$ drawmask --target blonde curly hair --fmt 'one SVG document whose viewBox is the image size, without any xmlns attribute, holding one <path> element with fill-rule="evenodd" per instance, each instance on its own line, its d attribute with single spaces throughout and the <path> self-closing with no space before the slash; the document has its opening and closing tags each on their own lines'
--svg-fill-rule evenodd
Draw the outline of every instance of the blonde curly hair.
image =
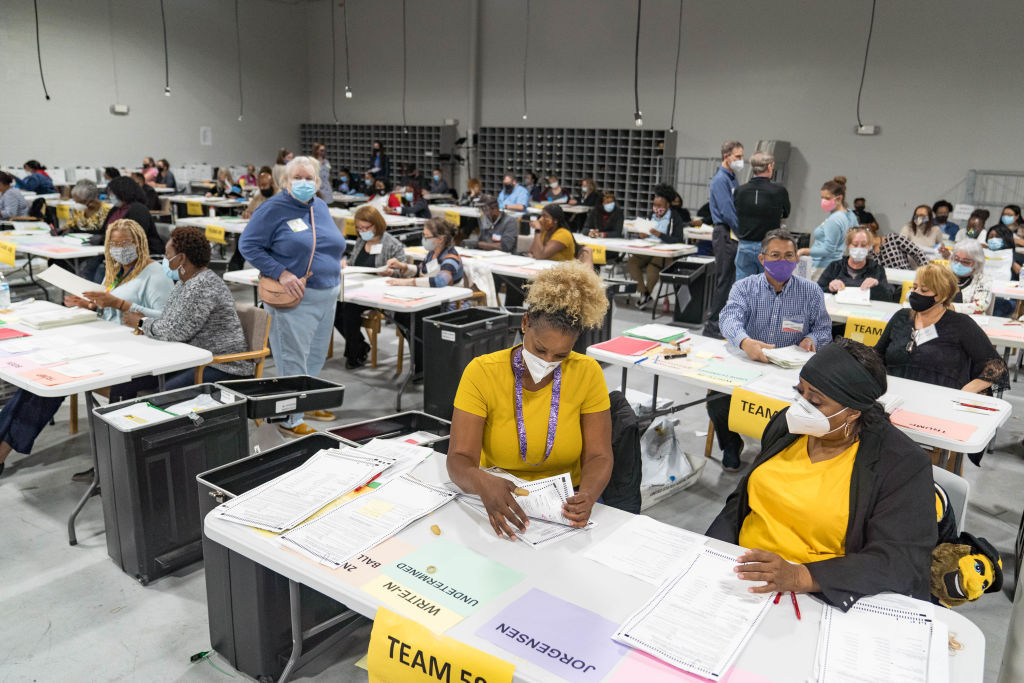
<svg viewBox="0 0 1024 683">
<path fill-rule="evenodd" d="M 135 221 L 130 219 L 119 219 L 109 224 L 105 237 L 104 249 L 105 261 L 105 272 L 103 286 L 109 288 L 116 283 L 122 285 L 137 277 L 149 263 L 149 257 L 148 238 L 143 227 Z M 137 253 L 137 259 L 133 268 L 118 279 L 123 267 L 112 257 L 110 250 L 110 239 L 112 234 L 118 230 L 128 233 Z"/>
<path fill-rule="evenodd" d="M 579 334 L 588 329 L 599 327 L 603 321 L 609 305 L 602 280 L 596 275 L 592 268 L 578 261 L 570 261 L 542 271 L 529 286 L 525 303 L 528 309 L 528 318 L 532 321 L 541 320 L 558 328 Z"/>
</svg>

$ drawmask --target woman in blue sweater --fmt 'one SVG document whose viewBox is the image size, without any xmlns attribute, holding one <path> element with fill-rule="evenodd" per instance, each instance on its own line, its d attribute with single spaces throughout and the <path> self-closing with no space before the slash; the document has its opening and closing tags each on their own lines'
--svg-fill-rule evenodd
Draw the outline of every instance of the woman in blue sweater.
<svg viewBox="0 0 1024 683">
<path fill-rule="evenodd" d="M 813 231 L 811 247 L 798 250 L 798 256 L 809 255 L 813 258 L 814 280 L 818 277 L 823 269 L 832 262 L 841 259 L 845 250 L 847 230 L 858 224 L 855 212 L 847 209 L 845 204 L 846 188 L 846 177 L 837 176 L 832 180 L 825 182 L 821 189 L 821 207 L 830 216 Z"/>
<path fill-rule="evenodd" d="M 297 307 L 279 308 L 265 304 L 271 313 L 270 344 L 279 376 L 319 374 L 325 361 L 333 330 L 334 312 L 340 289 L 340 263 L 347 243 L 331 217 L 326 203 L 316 195 L 320 180 L 318 162 L 310 157 L 295 157 L 285 166 L 283 190 L 264 202 L 253 214 L 239 240 L 239 251 L 265 277 L 278 280 L 288 293 L 301 298 Z M 315 432 L 313 428 L 303 422 L 303 413 L 294 413 L 278 428 L 288 435 L 302 436 Z M 309 418 L 325 421 L 334 420 L 334 414 L 320 410 L 305 414 Z"/>
<path fill-rule="evenodd" d="M 46 172 L 46 167 L 35 160 L 29 160 L 24 164 L 23 168 L 28 175 L 23 179 L 16 179 L 16 184 L 19 189 L 25 191 L 40 194 L 53 194 L 55 190 L 52 180 Z"/>
</svg>

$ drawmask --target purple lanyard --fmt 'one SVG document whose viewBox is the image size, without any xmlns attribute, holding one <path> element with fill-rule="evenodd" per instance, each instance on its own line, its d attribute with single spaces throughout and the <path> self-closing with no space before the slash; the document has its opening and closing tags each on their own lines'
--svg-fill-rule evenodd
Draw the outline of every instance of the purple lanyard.
<svg viewBox="0 0 1024 683">
<path fill-rule="evenodd" d="M 551 404 L 548 421 L 548 427 L 545 451 L 543 459 L 538 463 L 527 463 L 527 440 L 523 408 L 523 376 L 526 368 L 523 360 L 522 345 L 513 352 L 512 361 L 515 380 L 515 387 L 514 396 L 520 455 L 523 462 L 532 466 L 538 466 L 544 463 L 550 455 L 554 444 L 560 400 L 562 373 L 560 364 L 554 371 Z"/>
</svg>

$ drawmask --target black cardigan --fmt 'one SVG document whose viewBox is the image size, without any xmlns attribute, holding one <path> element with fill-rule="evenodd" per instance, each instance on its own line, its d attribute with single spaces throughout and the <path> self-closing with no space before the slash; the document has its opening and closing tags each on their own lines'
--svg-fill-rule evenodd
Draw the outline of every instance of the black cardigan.
<svg viewBox="0 0 1024 683">
<path fill-rule="evenodd" d="M 624 218 L 624 213 L 622 208 L 616 206 L 611 213 L 605 213 L 602 206 L 595 206 L 588 212 L 583 229 L 583 234 L 588 234 L 590 230 L 595 230 L 599 232 L 606 233 L 604 237 L 613 238 L 618 238 L 622 237 Z"/>
<path fill-rule="evenodd" d="M 690 225 L 689 212 L 674 206 L 669 208 L 670 223 L 668 229 L 661 234 L 660 238 L 663 243 L 680 243 L 684 241 L 684 229 Z"/>
<path fill-rule="evenodd" d="M 833 280 L 838 279 L 843 282 L 845 286 L 859 288 L 862 282 L 870 277 L 877 280 L 879 284 L 870 289 L 870 298 L 874 300 L 891 301 L 893 292 L 892 287 L 887 280 L 885 269 L 875 256 L 869 254 L 865 266 L 856 277 L 852 277 L 847 267 L 848 256 L 845 256 L 828 264 L 817 281 L 823 292 L 829 292 L 829 285 Z"/>
<path fill-rule="evenodd" d="M 142 227 L 147 237 L 149 250 L 151 255 L 162 255 L 164 251 L 164 244 L 156 230 L 154 221 L 148 209 L 140 202 L 132 202 L 123 218 L 134 220 Z M 103 244 L 107 228 L 110 222 L 113 211 L 108 213 L 101 232 L 97 233 L 98 244 Z"/>
<path fill-rule="evenodd" d="M 931 553 L 937 541 L 933 483 L 930 459 L 922 449 L 879 414 L 872 424 L 863 425 L 860 443 L 851 475 L 849 504 L 850 512 L 845 542 L 845 556 L 805 564 L 821 588 L 819 598 L 845 612 L 861 597 L 889 591 L 928 601 Z M 740 529 L 750 510 L 747 495 L 747 483 L 753 470 L 797 440 L 800 436 L 789 433 L 783 409 L 774 417 L 763 432 L 761 452 L 708 530 L 706 535 L 734 544 L 738 543 Z"/>
</svg>

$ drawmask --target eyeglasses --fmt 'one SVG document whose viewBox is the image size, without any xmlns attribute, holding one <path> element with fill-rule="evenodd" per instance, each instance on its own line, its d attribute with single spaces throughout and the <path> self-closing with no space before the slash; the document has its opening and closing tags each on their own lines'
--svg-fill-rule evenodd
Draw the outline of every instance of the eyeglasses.
<svg viewBox="0 0 1024 683">
<path fill-rule="evenodd" d="M 112 242 L 108 244 L 112 248 L 126 248 L 134 246 L 133 242 L 120 242 L 116 243 Z"/>
</svg>

